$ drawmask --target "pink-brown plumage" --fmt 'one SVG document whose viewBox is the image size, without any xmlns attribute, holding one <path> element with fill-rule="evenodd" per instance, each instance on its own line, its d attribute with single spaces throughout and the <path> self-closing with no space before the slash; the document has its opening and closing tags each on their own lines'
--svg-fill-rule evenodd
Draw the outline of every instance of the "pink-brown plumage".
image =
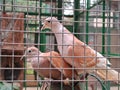
<svg viewBox="0 0 120 90">
<path fill-rule="evenodd" d="M 76 72 L 79 74 L 84 74 L 84 72 L 90 73 L 94 71 L 94 69 L 96 73 L 101 77 L 106 80 L 111 80 L 117 82 L 119 81 L 119 73 L 106 65 L 111 64 L 107 59 L 98 52 L 94 50 L 90 47 L 78 39 L 68 30 L 54 17 L 49 17 L 45 19 L 43 26 L 41 29 L 47 28 L 51 29 L 51 30 L 55 35 L 57 41 L 58 47 L 58 49 L 62 57 L 64 57 L 65 61 L 71 65 L 71 66 L 75 67 Z"/>
<path fill-rule="evenodd" d="M 74 78 L 78 77 L 77 76 L 77 74 L 74 70 L 73 72 L 72 69 L 70 65 L 64 61 L 64 60 L 60 55 L 60 54 L 54 51 L 44 53 L 40 52 L 38 48 L 34 47 L 30 47 L 25 51 L 25 55 L 23 56 L 26 56 L 28 61 L 30 61 L 34 70 L 39 74 L 37 75 L 39 75 L 45 78 L 56 79 L 56 80 L 60 79 L 58 80 L 62 79 L 62 76 L 64 80 L 65 79 L 67 78 L 72 79 L 72 72 L 73 73 L 75 74 L 75 77 L 73 77 Z"/>
</svg>

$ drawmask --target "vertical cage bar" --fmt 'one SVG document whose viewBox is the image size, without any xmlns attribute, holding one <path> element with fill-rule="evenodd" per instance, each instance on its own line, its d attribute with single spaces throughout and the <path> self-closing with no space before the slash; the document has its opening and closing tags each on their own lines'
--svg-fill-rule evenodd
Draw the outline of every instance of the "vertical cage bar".
<svg viewBox="0 0 120 90">
<path fill-rule="evenodd" d="M 85 32 L 86 38 L 85 36 L 86 42 L 87 45 L 89 41 L 88 40 L 89 27 L 89 10 L 90 4 L 90 0 L 87 0 L 86 4 L 87 2 L 86 10 L 87 8 L 86 15 L 86 32 L 85 30 L 86 34 Z M 85 85 L 86 88 L 84 89 L 88 90 L 88 77 L 84 79 L 86 80 Z M 86 63 L 86 62 L 85 61 L 85 63 Z"/>
<path fill-rule="evenodd" d="M 13 0 L 11 1 L 12 7 L 11 8 L 11 12 L 14 12 L 14 8 L 13 4 L 14 6 L 14 1 Z"/>
<path fill-rule="evenodd" d="M 58 20 L 62 20 L 62 14 L 63 16 L 62 7 L 62 1 L 60 0 L 58 0 L 58 12 L 57 16 Z M 57 51 L 58 51 L 57 46 L 58 45 L 55 45 L 54 50 Z M 55 42 L 53 43 L 57 44 L 56 38 L 55 37 Z"/>
<path fill-rule="evenodd" d="M 89 10 L 90 4 L 90 0 L 87 0 L 87 5 L 86 18 L 86 44 L 88 44 L 88 39 L 89 27 Z"/>
<path fill-rule="evenodd" d="M 39 34 L 37 33 L 35 33 L 35 44 L 36 42 L 35 47 L 38 47 L 37 42 L 38 44 L 38 40 Z M 39 7 L 41 7 L 41 3 L 42 1 L 39 2 Z M 41 9 L 39 9 L 39 15 L 40 15 L 41 11 Z M 39 17 L 40 17 L 40 16 L 39 16 Z"/>
<path fill-rule="evenodd" d="M 63 16 L 62 11 L 62 1 L 60 0 L 58 0 L 58 9 L 59 7 L 58 12 L 58 20 L 62 20 L 62 14 Z"/>
<path fill-rule="evenodd" d="M 102 9 L 103 7 L 102 16 L 102 23 L 103 21 L 102 26 L 102 54 L 105 54 L 105 0 L 103 0 L 103 5 Z"/>
<path fill-rule="evenodd" d="M 37 30 L 37 17 L 34 19 L 36 19 L 35 23 L 36 27 L 35 25 L 35 30 Z M 36 73 L 34 69 L 34 75 L 36 81 L 37 79 L 37 71 Z M 37 0 L 36 1 L 36 6 L 35 4 L 36 8 L 35 12 L 37 13 Z M 40 22 L 40 24 L 39 27 L 41 24 Z M 39 3 L 40 3 L 40 2 L 39 1 Z M 40 15 L 40 14 L 39 13 L 39 15 Z M 36 38 L 35 37 L 35 39 L 36 39 Z M 39 46 L 38 47 L 39 49 Z"/>
<path fill-rule="evenodd" d="M 79 19 L 80 15 L 79 13 L 80 5 L 80 0 L 75 0 L 74 3 L 74 22 L 75 20 L 74 25 L 74 32 L 77 33 L 78 31 L 79 26 L 79 22 L 78 22 L 80 18 Z M 77 37 L 80 35 L 76 34 L 74 35 Z"/>
<path fill-rule="evenodd" d="M 44 52 L 46 49 L 45 42 L 46 44 L 46 39 L 45 32 L 44 34 L 42 30 L 40 34 L 36 34 L 39 35 L 40 35 L 40 51 Z M 37 35 L 37 37 L 38 37 L 38 36 Z"/>
<path fill-rule="evenodd" d="M 36 47 L 40 47 L 40 51 L 44 52 L 46 48 L 45 46 L 46 40 L 45 32 L 44 34 L 43 31 L 39 31 L 42 33 L 35 33 L 35 43 L 38 43 L 36 44 L 40 43 L 40 45 L 39 46 L 37 45 Z M 40 7 L 39 12 L 39 16 L 41 20 L 41 10 L 42 11 Z M 39 5 L 41 8 L 42 6 L 42 1 L 40 0 Z M 40 27 L 41 25 L 41 21 L 39 23 Z M 38 38 L 40 38 L 40 41 L 38 41 Z"/>
<path fill-rule="evenodd" d="M 62 3 L 64 3 L 64 0 L 63 1 L 59 0 L 58 1 L 58 13 L 57 17 L 58 15 L 58 20 L 62 20 L 62 16 L 63 16 L 62 11 L 64 11 L 62 8 Z M 61 90 L 65 87 L 63 87 L 63 82 L 61 81 L 60 86 L 60 88 Z M 61 80 L 64 80 L 63 79 L 63 75 L 61 73 Z M 57 44 L 56 37 L 55 39 L 55 44 Z M 55 46 L 55 50 L 57 50 L 57 46 Z M 60 21 L 62 22 L 64 21 Z M 64 20 L 64 17 L 63 18 Z"/>
<path fill-rule="evenodd" d="M 3 13 L 5 13 L 5 6 L 6 0 L 3 0 Z"/>
<path fill-rule="evenodd" d="M 110 45 L 111 43 L 111 35 L 110 37 L 111 29 L 111 18 L 113 19 L 113 16 L 111 17 L 111 8 L 110 7 L 111 5 L 107 5 L 109 6 L 108 9 L 109 13 L 108 11 L 108 22 L 110 22 L 110 23 L 107 24 L 108 28 L 107 29 L 108 36 L 107 34 L 107 43 L 109 46 L 107 46 L 107 53 L 110 57 L 111 50 Z M 111 4 L 111 2 L 109 3 Z M 113 22 L 114 22 L 115 21 L 113 21 Z"/>
<path fill-rule="evenodd" d="M 86 43 L 87 45 L 89 41 L 88 40 L 89 27 L 89 12 L 90 4 L 90 0 L 87 0 L 86 5 L 87 3 L 86 10 L 87 8 L 86 15 L 86 30 L 85 33 L 86 31 L 85 35 L 86 33 L 85 41 L 86 39 Z M 87 82 L 88 78 L 86 78 L 86 83 L 85 87 L 86 85 L 86 90 L 88 90 L 88 80 Z"/>
</svg>

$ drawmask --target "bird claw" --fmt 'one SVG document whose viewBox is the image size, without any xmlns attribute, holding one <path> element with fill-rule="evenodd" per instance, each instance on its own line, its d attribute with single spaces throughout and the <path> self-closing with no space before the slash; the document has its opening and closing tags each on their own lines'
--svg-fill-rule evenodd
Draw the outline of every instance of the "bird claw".
<svg viewBox="0 0 120 90">
<path fill-rule="evenodd" d="M 70 83 L 69 78 L 67 78 L 63 81 L 65 85 L 70 85 Z"/>
</svg>

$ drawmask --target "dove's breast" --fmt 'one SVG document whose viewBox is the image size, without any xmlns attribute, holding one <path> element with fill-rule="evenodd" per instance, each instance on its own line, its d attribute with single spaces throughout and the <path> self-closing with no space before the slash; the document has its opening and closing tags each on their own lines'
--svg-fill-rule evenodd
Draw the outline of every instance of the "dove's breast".
<svg viewBox="0 0 120 90">
<path fill-rule="evenodd" d="M 39 58 L 39 61 L 38 59 L 33 61 L 32 62 L 32 66 L 34 69 L 40 76 L 48 78 L 56 79 L 60 79 L 61 77 L 61 72 L 57 69 L 52 66 L 50 62 L 46 59 Z"/>
</svg>

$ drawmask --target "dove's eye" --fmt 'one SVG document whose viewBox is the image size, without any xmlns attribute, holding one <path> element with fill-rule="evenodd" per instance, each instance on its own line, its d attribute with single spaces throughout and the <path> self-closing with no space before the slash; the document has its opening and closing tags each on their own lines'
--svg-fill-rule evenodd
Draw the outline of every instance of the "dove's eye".
<svg viewBox="0 0 120 90">
<path fill-rule="evenodd" d="M 52 21 L 47 21 L 49 23 Z"/>
<path fill-rule="evenodd" d="M 29 50 L 28 52 L 31 53 L 33 51 Z"/>
</svg>

